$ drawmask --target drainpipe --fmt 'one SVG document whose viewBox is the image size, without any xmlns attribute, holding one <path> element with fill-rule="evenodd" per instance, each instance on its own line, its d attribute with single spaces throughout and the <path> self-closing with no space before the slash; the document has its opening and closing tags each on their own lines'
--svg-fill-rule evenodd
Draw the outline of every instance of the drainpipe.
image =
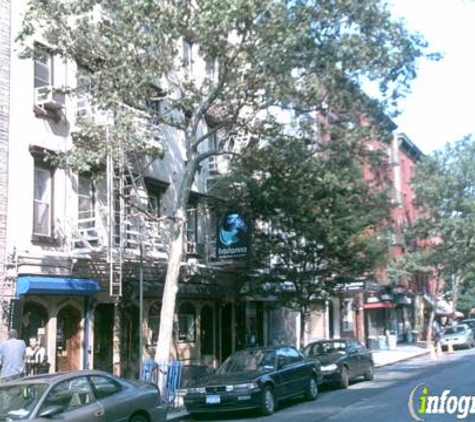
<svg viewBox="0 0 475 422">
<path fill-rule="evenodd" d="M 86 370 L 90 369 L 90 362 L 89 358 L 91 353 L 90 346 L 90 333 L 92 314 L 92 309 L 90 297 L 86 296 L 84 301 L 85 303 L 85 315 L 84 338 L 84 343 L 83 364 L 83 368 Z"/>
</svg>

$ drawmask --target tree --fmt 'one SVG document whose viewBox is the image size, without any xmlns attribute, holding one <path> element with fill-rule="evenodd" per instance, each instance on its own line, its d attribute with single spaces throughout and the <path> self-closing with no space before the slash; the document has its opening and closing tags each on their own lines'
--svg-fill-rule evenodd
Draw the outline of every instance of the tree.
<svg viewBox="0 0 475 422">
<path fill-rule="evenodd" d="M 435 291 L 434 304 L 431 317 L 432 322 L 438 297 L 441 293 L 439 288 L 442 279 L 446 288 L 452 287 L 453 312 L 456 311 L 458 299 L 458 285 L 465 291 L 473 290 L 473 270 L 475 262 L 475 143 L 470 136 L 452 144 L 447 144 L 445 148 L 424 159 L 418 164 L 416 176 L 413 183 L 417 203 L 421 210 L 419 219 L 409 231 L 414 247 L 412 251 L 405 259 L 406 265 L 412 272 L 419 271 L 435 275 L 438 286 Z"/>
<path fill-rule="evenodd" d="M 299 311 L 303 323 L 310 316 L 312 305 L 328 298 L 334 291 L 335 286 L 353 281 L 358 277 L 366 276 L 385 262 L 388 240 L 386 232 L 389 217 L 390 203 L 387 190 L 370 185 L 363 177 L 363 163 L 369 159 L 367 150 L 359 136 L 353 139 L 349 130 L 344 138 L 317 142 L 310 139 L 298 139 L 283 137 L 275 137 L 264 146 L 249 148 L 237 161 L 235 171 L 220 181 L 222 192 L 232 192 L 228 199 L 228 207 L 237 206 L 255 223 L 247 280 L 252 280 L 245 294 L 274 297 L 276 307 L 284 306 Z M 300 335 L 302 344 L 304 343 L 305 327 L 302 322 Z"/>
<path fill-rule="evenodd" d="M 354 85 L 359 86 L 364 78 L 379 82 L 384 103 L 396 100 L 415 76 L 417 58 L 423 57 L 425 44 L 421 38 L 408 32 L 400 22 L 393 21 L 383 3 L 376 0 L 362 2 L 301 0 L 186 1 L 158 0 L 52 0 L 48 1 L 30 1 L 22 36 L 24 42 L 39 34 L 48 42 L 55 54 L 76 63 L 87 72 L 90 93 L 97 109 L 107 110 L 113 121 L 107 137 L 97 128 L 84 125 L 82 134 L 67 157 L 66 164 L 85 169 L 104 160 L 114 145 L 120 142 L 126 150 L 134 150 L 138 144 L 145 149 L 143 134 L 135 124 L 131 109 L 148 111 L 143 100 L 160 97 L 165 107 L 155 118 L 166 128 L 173 128 L 173 137 L 182 137 L 185 148 L 184 175 L 175 181 L 176 199 L 169 216 L 170 228 L 169 258 L 162 304 L 157 360 L 165 360 L 169 358 L 180 262 L 182 257 L 186 207 L 191 186 L 201 163 L 212 155 L 224 153 L 230 142 L 222 142 L 216 150 L 205 151 L 202 143 L 217 131 L 240 131 L 256 141 L 271 128 L 278 132 L 278 124 L 266 111 L 273 105 L 281 105 L 282 99 L 292 99 L 302 109 L 309 111 L 326 104 L 343 112 L 341 105 L 354 96 Z M 179 55 L 182 42 L 217 70 L 214 77 L 195 77 L 192 70 L 194 63 Z M 74 87 L 65 87 L 68 93 Z"/>
</svg>

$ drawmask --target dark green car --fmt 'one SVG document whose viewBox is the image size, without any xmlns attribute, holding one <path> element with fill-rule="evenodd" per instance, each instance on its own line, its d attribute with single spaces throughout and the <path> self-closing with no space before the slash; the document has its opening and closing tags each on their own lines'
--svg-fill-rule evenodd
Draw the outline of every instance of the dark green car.
<svg viewBox="0 0 475 422">
<path fill-rule="evenodd" d="M 374 374 L 374 362 L 371 354 L 366 347 L 353 338 L 341 338 L 343 339 L 325 340 L 320 340 L 310 343 L 303 350 L 304 356 L 310 359 L 317 359 L 320 363 L 324 382 L 333 384 L 342 388 L 347 388 L 349 384 L 350 380 L 363 376 L 366 380 L 373 380 Z"/>
<path fill-rule="evenodd" d="M 318 385 L 321 380 L 321 375 L 318 362 L 306 359 L 302 354 L 293 347 L 276 347 L 244 349 L 232 355 L 219 367 L 215 373 L 191 386 L 187 391 L 184 400 L 188 413 L 195 414 L 211 413 L 252 409 L 259 409 L 263 415 L 273 414 L 280 400 L 302 395 L 308 400 L 316 400 L 318 393 Z"/>
</svg>

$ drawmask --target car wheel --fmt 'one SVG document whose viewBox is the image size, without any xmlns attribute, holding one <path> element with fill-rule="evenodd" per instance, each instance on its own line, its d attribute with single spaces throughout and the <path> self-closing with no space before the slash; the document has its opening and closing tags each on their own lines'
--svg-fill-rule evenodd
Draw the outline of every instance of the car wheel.
<svg viewBox="0 0 475 422">
<path fill-rule="evenodd" d="M 317 399 L 318 393 L 318 386 L 316 378 L 313 376 L 311 376 L 308 382 L 307 390 L 306 391 L 304 396 L 306 400 L 311 401 L 313 401 Z"/>
<path fill-rule="evenodd" d="M 264 415 L 270 415 L 274 413 L 275 412 L 276 404 L 275 395 L 273 389 L 269 386 L 265 386 L 262 391 L 261 408 L 261 413 Z"/>
<path fill-rule="evenodd" d="M 364 376 L 364 379 L 367 381 L 372 381 L 374 378 L 374 365 L 371 363 L 370 363 L 367 371 Z"/>
<path fill-rule="evenodd" d="M 135 414 L 130 418 L 129 422 L 149 422 L 149 420 L 146 415 L 140 414 Z"/>
<path fill-rule="evenodd" d="M 349 384 L 349 376 L 348 369 L 345 367 L 344 366 L 341 370 L 340 377 L 339 387 L 343 389 L 344 389 L 348 388 Z"/>
</svg>

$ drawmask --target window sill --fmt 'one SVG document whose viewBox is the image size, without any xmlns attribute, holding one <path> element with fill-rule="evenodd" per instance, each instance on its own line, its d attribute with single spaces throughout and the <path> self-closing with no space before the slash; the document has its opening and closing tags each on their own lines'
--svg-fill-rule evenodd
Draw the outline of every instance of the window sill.
<svg viewBox="0 0 475 422">
<path fill-rule="evenodd" d="M 32 243 L 36 245 L 58 246 L 62 245 L 61 244 L 60 239 L 51 237 L 52 236 L 47 236 L 37 235 L 33 234 L 31 238 Z"/>
</svg>

